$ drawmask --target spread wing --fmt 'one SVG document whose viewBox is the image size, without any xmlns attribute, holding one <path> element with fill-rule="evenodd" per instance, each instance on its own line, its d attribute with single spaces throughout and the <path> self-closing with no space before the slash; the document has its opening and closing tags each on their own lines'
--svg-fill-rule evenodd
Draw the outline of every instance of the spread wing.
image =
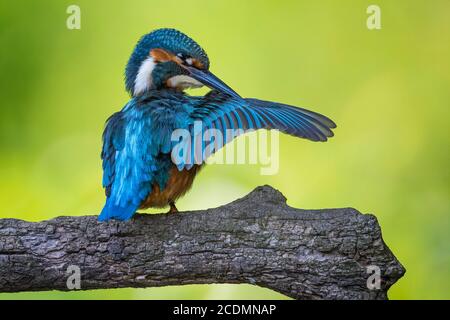
<svg viewBox="0 0 450 320">
<path fill-rule="evenodd" d="M 275 129 L 288 134 L 313 141 L 324 141 L 333 136 L 332 129 L 336 127 L 335 123 L 327 117 L 318 113 L 301 108 L 274 102 L 251 99 L 240 99 L 221 94 L 216 91 L 213 91 L 198 101 L 191 113 L 192 121 L 189 127 L 190 139 L 180 139 L 172 153 L 172 159 L 180 170 L 184 168 L 189 169 L 195 164 L 200 164 L 234 138 L 247 130 L 268 129 Z M 212 143 L 206 143 L 202 140 L 208 140 Z"/>
</svg>

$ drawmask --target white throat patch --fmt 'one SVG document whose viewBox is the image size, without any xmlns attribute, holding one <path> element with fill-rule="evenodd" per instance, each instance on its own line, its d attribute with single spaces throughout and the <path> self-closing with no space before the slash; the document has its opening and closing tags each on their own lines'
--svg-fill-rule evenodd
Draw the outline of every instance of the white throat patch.
<svg viewBox="0 0 450 320">
<path fill-rule="evenodd" d="M 151 75 L 154 68 L 156 64 L 155 63 L 152 57 L 148 57 L 141 65 L 135 80 L 134 91 L 133 90 L 134 95 L 138 95 L 146 91 L 151 87 L 152 83 L 152 77 Z"/>
<path fill-rule="evenodd" d="M 176 88 L 182 90 L 190 88 L 198 88 L 203 86 L 203 84 L 195 79 L 186 75 L 178 75 L 173 77 L 172 77 L 167 80 L 167 84 L 169 87 Z"/>
</svg>

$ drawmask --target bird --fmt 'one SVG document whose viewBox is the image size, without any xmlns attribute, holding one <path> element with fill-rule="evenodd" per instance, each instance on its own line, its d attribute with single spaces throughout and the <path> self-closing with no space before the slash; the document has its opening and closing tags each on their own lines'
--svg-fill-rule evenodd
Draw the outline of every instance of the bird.
<svg viewBox="0 0 450 320">
<path fill-rule="evenodd" d="M 205 164 L 206 158 L 240 134 L 226 134 L 230 130 L 256 130 L 260 129 L 275 130 L 297 137 L 315 141 L 326 141 L 334 135 L 333 130 L 337 126 L 331 119 L 319 113 L 302 108 L 280 103 L 242 97 L 228 85 L 210 71 L 210 61 L 204 49 L 190 37 L 180 31 L 170 28 L 161 28 L 140 37 L 125 67 L 125 86 L 131 98 L 123 108 L 108 118 L 102 137 L 103 143 L 101 154 L 103 173 L 103 186 L 106 196 L 106 202 L 98 217 L 98 221 L 119 220 L 125 221 L 131 219 L 139 209 L 170 207 L 168 214 L 178 212 L 175 202 L 190 189 L 196 176 Z M 177 130 L 192 133 L 192 137 L 184 140 L 196 144 L 196 123 L 200 123 L 200 130 L 214 129 L 224 135 L 223 142 L 206 152 L 203 145 L 173 154 L 180 141 L 173 139 L 173 133 Z M 206 86 L 211 90 L 203 96 L 188 95 L 184 90 Z"/>
</svg>

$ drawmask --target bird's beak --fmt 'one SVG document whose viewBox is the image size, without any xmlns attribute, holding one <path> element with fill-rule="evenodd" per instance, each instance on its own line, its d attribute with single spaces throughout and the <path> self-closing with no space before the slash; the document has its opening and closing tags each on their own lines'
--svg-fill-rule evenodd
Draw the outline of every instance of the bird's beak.
<svg viewBox="0 0 450 320">
<path fill-rule="evenodd" d="M 194 67 L 189 66 L 185 66 L 185 69 L 189 72 L 189 76 L 190 76 L 198 81 L 211 88 L 211 89 L 215 89 L 221 92 L 229 95 L 236 98 L 241 98 L 237 93 L 221 80 L 213 74 L 208 70 L 204 70 L 198 69 Z"/>
</svg>

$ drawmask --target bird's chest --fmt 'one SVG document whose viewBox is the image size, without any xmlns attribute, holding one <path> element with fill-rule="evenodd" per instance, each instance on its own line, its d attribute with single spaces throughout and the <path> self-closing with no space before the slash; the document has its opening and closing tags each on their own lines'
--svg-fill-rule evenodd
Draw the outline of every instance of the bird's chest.
<svg viewBox="0 0 450 320">
<path fill-rule="evenodd" d="M 171 202 L 176 200 L 187 192 L 191 187 L 193 183 L 194 179 L 201 167 L 199 166 L 195 166 L 188 170 L 185 169 L 180 171 L 173 165 L 169 171 L 167 181 L 164 186 L 157 183 L 152 184 L 152 191 L 144 202 L 141 206 L 141 208 L 156 207 L 162 207 L 167 206 Z"/>
</svg>

